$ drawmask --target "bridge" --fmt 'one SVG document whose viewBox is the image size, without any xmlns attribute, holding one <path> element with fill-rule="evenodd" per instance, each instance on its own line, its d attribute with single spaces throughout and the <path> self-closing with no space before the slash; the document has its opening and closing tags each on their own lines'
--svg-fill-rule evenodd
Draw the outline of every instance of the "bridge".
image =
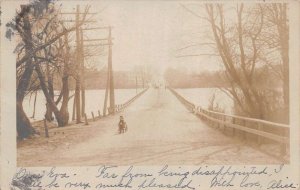
<svg viewBox="0 0 300 190">
<path fill-rule="evenodd" d="M 196 106 L 172 89 L 156 89 L 150 88 L 124 104 L 115 106 L 116 113 L 102 118 L 93 116 L 87 119 L 88 124 L 83 123 L 61 128 L 49 129 L 50 138 L 36 138 L 33 142 L 26 140 L 18 144 L 18 166 L 80 166 L 84 165 L 91 166 L 104 164 L 115 165 L 154 165 L 169 164 L 173 165 L 224 164 L 276 164 L 288 162 L 289 130 L 288 126 L 265 121 L 235 116 L 209 111 Z M 130 129 L 124 134 L 118 134 L 117 129 L 119 115 L 123 115 Z"/>
</svg>

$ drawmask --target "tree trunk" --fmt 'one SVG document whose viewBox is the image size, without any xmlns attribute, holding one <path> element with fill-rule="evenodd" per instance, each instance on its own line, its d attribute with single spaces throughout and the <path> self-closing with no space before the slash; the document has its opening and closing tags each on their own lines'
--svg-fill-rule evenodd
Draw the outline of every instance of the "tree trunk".
<svg viewBox="0 0 300 190">
<path fill-rule="evenodd" d="M 48 82 L 47 80 L 48 86 L 49 94 L 53 101 L 54 101 L 54 94 L 53 81 L 53 77 L 49 70 L 49 65 L 47 63 L 47 76 Z M 54 120 L 53 113 L 53 112 L 50 105 L 49 104 L 48 102 L 46 105 L 46 108 L 45 119 L 50 122 Z"/>
<path fill-rule="evenodd" d="M 26 92 L 30 83 L 30 81 L 34 68 L 34 64 L 32 63 L 32 59 L 28 59 L 28 60 L 25 64 L 25 69 L 17 86 L 16 104 L 17 124 L 17 129 L 18 137 L 21 139 L 26 138 L 35 132 L 26 114 L 23 109 L 23 102 L 25 95 Z M 26 14 L 24 17 L 24 24 L 23 28 L 25 33 L 27 37 L 23 39 L 23 40 L 25 44 L 25 48 L 26 54 L 30 53 L 33 47 L 32 42 L 32 36 L 31 27 L 28 16 Z"/>
<path fill-rule="evenodd" d="M 68 78 L 68 76 L 64 76 L 62 80 L 63 84 L 63 97 L 62 104 L 60 109 L 60 113 L 61 117 L 59 123 L 61 123 L 61 126 L 64 126 L 68 124 L 69 118 L 68 106 L 69 96 Z"/>
<path fill-rule="evenodd" d="M 37 90 L 35 93 L 34 103 L 33 112 L 32 118 L 35 118 L 36 104 L 37 94 Z"/>
<path fill-rule="evenodd" d="M 56 118 L 59 127 L 64 126 L 63 118 L 54 101 L 51 97 L 48 91 L 44 77 L 41 69 L 39 64 L 37 62 L 35 68 L 35 69 L 37 72 L 41 87 L 42 90 L 45 96 L 47 103 L 51 108 Z"/>
<path fill-rule="evenodd" d="M 84 117 L 85 113 L 85 92 L 84 81 L 82 81 L 81 86 L 81 101 L 82 99 L 81 106 L 81 116 Z"/>
<path fill-rule="evenodd" d="M 77 124 L 81 122 L 81 118 L 80 103 L 80 81 L 79 77 L 80 77 L 78 73 L 76 80 L 75 93 L 75 101 L 76 117 L 76 122 Z"/>
<path fill-rule="evenodd" d="M 75 106 L 76 102 L 75 95 L 74 96 L 73 103 L 73 107 L 72 118 L 73 122 L 75 119 L 76 111 Z"/>
<path fill-rule="evenodd" d="M 23 109 L 22 101 L 17 101 L 16 109 L 17 113 L 17 130 L 18 138 L 21 139 L 26 138 L 34 133 L 35 131 L 31 125 L 31 124 L 28 118 Z"/>
<path fill-rule="evenodd" d="M 68 75 L 69 69 L 68 65 L 69 63 L 69 58 L 70 54 L 69 51 L 68 38 L 67 33 L 64 37 L 65 45 L 66 46 L 65 51 L 66 49 L 64 56 L 65 56 L 64 65 L 63 75 L 62 82 L 62 94 L 63 98 L 62 103 L 60 110 L 60 114 L 62 117 L 60 123 L 64 126 L 68 124 L 69 118 L 68 106 L 69 98 L 69 73 Z"/>
</svg>

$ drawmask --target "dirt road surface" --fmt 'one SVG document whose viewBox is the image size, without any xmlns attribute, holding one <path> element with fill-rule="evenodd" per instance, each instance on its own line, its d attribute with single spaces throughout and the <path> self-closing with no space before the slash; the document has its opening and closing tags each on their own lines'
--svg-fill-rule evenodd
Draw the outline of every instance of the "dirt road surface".
<svg viewBox="0 0 300 190">
<path fill-rule="evenodd" d="M 122 112 L 90 123 L 86 126 L 82 124 L 56 129 L 50 130 L 50 138 L 38 137 L 32 139 L 28 139 L 18 144 L 17 155 L 17 166 L 90 166 L 106 164 L 109 165 L 160 165 L 164 164 L 175 165 L 226 164 L 277 164 L 282 162 L 251 147 L 239 140 L 233 139 L 229 136 L 223 134 L 219 131 L 208 126 L 198 118 L 192 114 L 172 95 L 170 91 L 163 89 L 150 89 Z M 127 133 L 121 135 L 117 133 L 117 128 L 119 115 L 123 115 L 128 125 L 129 129 Z"/>
</svg>

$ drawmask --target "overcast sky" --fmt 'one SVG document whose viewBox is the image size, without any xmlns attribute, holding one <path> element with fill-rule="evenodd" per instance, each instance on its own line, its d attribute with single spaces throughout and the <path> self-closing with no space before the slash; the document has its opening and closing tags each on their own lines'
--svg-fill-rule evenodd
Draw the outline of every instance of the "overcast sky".
<svg viewBox="0 0 300 190">
<path fill-rule="evenodd" d="M 81 3 L 82 10 L 84 5 L 91 4 L 91 12 L 100 12 L 95 18 L 97 24 L 92 24 L 88 27 L 113 25 L 113 62 L 115 70 L 126 70 L 134 68 L 135 65 L 150 65 L 155 68 L 158 72 L 162 73 L 168 66 L 177 67 L 185 67 L 189 70 L 194 71 L 214 70 L 219 69 L 218 58 L 210 56 L 184 57 L 178 58 L 175 56 L 186 55 L 190 55 L 206 53 L 214 53 L 206 46 L 195 46 L 179 51 L 177 49 L 185 47 L 189 45 L 208 42 L 207 39 L 208 28 L 206 22 L 186 11 L 181 4 L 189 7 L 199 14 L 204 14 L 200 4 L 194 4 L 177 1 L 91 1 Z M 105 31 L 96 31 L 92 32 L 85 32 L 85 38 L 103 38 L 108 33 Z M 96 57 L 88 61 L 98 65 L 103 66 L 106 62 L 106 56 Z M 79 1 L 71 3 L 62 2 L 62 8 L 65 11 L 74 10 Z"/>
<path fill-rule="evenodd" d="M 57 1 L 56 5 L 61 5 L 62 12 L 75 12 L 76 5 L 80 4 L 82 12 L 86 4 L 91 6 L 90 12 L 100 12 L 94 18 L 97 22 L 85 27 L 109 26 L 113 26 L 113 66 L 115 70 L 131 70 L 137 65 L 147 65 L 156 69 L 158 73 L 163 73 L 167 67 L 178 67 L 197 72 L 208 70 L 215 70 L 220 69 L 219 58 L 212 56 L 197 56 L 176 58 L 176 56 L 185 55 L 190 55 L 206 53 L 213 53 L 211 49 L 206 46 L 195 46 L 178 51 L 178 49 L 194 44 L 201 43 L 206 43 L 210 32 L 206 22 L 195 16 L 184 9 L 181 4 L 185 5 L 193 10 L 198 14 L 205 14 L 200 4 L 192 3 L 190 0 L 188 4 L 183 1 Z M 95 65 L 97 68 L 101 68 L 107 64 L 107 56 L 100 56 L 88 59 L 89 64 Z M 103 38 L 107 36 L 107 31 L 101 31 L 97 30 L 92 32 L 85 31 L 84 39 Z M 11 5 L 19 8 L 19 1 L 14 1 Z"/>
</svg>

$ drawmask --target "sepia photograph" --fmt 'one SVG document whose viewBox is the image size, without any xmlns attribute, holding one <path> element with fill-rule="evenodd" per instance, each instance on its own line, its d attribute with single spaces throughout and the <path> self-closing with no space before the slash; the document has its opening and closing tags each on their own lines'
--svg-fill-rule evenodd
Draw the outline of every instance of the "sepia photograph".
<svg viewBox="0 0 300 190">
<path fill-rule="evenodd" d="M 289 147 L 290 138 L 289 115 L 289 26 L 288 7 L 286 3 L 215 3 L 168 1 L 151 2 L 147 1 L 98 1 L 71 3 L 63 1 L 38 0 L 27 4 L 21 4 L 16 8 L 14 17 L 6 25 L 5 37 L 15 42 L 14 53 L 16 57 L 16 117 L 17 165 L 22 167 L 45 166 L 73 166 L 80 165 L 91 166 L 103 164 L 138 165 L 182 164 L 186 165 L 209 164 L 270 164 L 289 163 L 290 154 Z"/>
<path fill-rule="evenodd" d="M 15 53 L 16 57 L 16 96 L 17 162 L 18 166 L 62 166 L 112 164 L 129 164 L 152 165 L 165 163 L 174 164 L 260 164 L 289 162 L 289 30 L 288 7 L 286 3 L 253 4 L 241 3 L 213 4 L 174 2 L 94 2 L 82 4 L 41 0 L 18 6 L 15 17 L 7 25 L 6 37 L 16 41 Z"/>
<path fill-rule="evenodd" d="M 1 23 L 1 39 L 6 41 L 1 46 L 1 83 L 11 91 L 1 90 L 1 105 L 9 105 L 12 109 L 1 109 L 1 150 L 8 150 L 7 146 L 15 147 L 7 154 L 3 154 L 2 166 L 8 162 L 8 155 L 15 155 L 14 167 L 19 168 L 10 184 L 14 190 L 43 188 L 36 183 L 46 175 L 29 177 L 24 172 L 30 168 L 52 168 L 46 177 L 64 180 L 64 174 L 55 174 L 55 167 L 99 167 L 97 178 L 116 167 L 128 167 L 126 174 L 137 170 L 145 173 L 131 174 L 126 186 L 122 181 L 126 176 L 115 186 L 96 184 L 94 189 L 107 189 L 129 188 L 132 180 L 152 176 L 153 180 L 141 182 L 137 189 L 199 189 L 187 175 L 204 176 L 200 169 L 220 166 L 219 174 L 229 175 L 229 182 L 215 177 L 210 183 L 210 187 L 228 187 L 235 177 L 245 175 L 232 170 L 231 165 L 242 165 L 248 173 L 239 186 L 266 189 L 289 189 L 300 188 L 296 182 L 272 181 L 266 184 L 258 182 L 245 183 L 251 175 L 274 176 L 292 166 L 299 155 L 299 150 L 293 151 L 300 144 L 296 134 L 299 114 L 298 105 L 299 83 L 294 81 L 299 58 L 298 54 L 300 46 L 294 31 L 299 31 L 300 22 L 295 23 L 291 10 L 299 11 L 299 4 L 295 7 L 288 1 L 225 1 L 142 1 L 91 1 L 34 0 L 30 1 L 3 1 L 1 11 L 7 11 Z M 156 182 L 155 176 L 135 167 L 159 167 L 159 176 L 184 176 L 177 185 Z M 54 186 L 53 181 L 49 188 L 76 189 L 93 189 L 92 184 L 74 184 L 68 181 L 63 186 Z M 199 169 L 186 174 L 175 172 L 166 173 L 170 166 L 178 166 L 179 171 L 184 166 L 194 166 Z M 106 173 L 113 179 L 118 173 Z M 268 169 L 265 165 L 274 165 L 275 169 Z M 5 80 L 6 74 L 12 80 Z M 283 173 L 282 178 L 289 180 Z M 11 124 L 3 125 L 6 121 Z"/>
</svg>

